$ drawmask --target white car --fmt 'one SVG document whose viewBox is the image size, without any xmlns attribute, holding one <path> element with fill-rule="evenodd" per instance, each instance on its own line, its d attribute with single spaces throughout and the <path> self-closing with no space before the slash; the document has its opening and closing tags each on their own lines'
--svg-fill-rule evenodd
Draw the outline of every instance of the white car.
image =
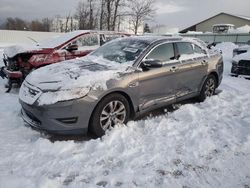
<svg viewBox="0 0 250 188">
<path fill-rule="evenodd" d="M 247 45 L 244 45 L 237 48 L 233 50 L 233 57 L 240 54 L 245 53 L 249 51 L 250 51 L 250 39 L 247 43 Z"/>
<path fill-rule="evenodd" d="M 239 77 L 237 76 L 242 76 L 246 78 L 250 78 L 250 48 L 244 53 L 240 53 L 239 55 L 235 55 L 233 58 L 231 71 L 231 75 L 234 76 Z"/>
</svg>

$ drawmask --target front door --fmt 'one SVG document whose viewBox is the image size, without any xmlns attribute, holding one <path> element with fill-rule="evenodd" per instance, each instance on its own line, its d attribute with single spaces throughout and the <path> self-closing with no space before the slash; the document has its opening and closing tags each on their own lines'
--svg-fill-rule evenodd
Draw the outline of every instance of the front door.
<svg viewBox="0 0 250 188">
<path fill-rule="evenodd" d="M 175 70 L 179 66 L 179 62 L 175 58 L 174 48 L 172 43 L 165 43 L 157 46 L 143 59 L 146 60 L 158 60 L 162 63 L 162 67 L 155 68 L 153 67 L 143 71 L 139 73 L 139 84 L 140 102 L 139 100 L 141 110 L 144 110 L 153 106 L 170 102 L 173 102 L 175 99 L 176 79 L 175 81 Z M 142 66 L 143 60 L 141 64 Z"/>
<path fill-rule="evenodd" d="M 66 60 L 73 59 L 78 57 L 82 57 L 88 54 L 99 47 L 99 35 L 96 33 L 92 33 L 90 34 L 85 34 L 78 37 L 71 42 L 64 48 L 65 54 L 65 58 Z M 78 46 L 78 48 L 77 50 L 73 50 L 71 51 L 67 50 L 67 46 L 73 45 L 74 44 Z"/>
</svg>

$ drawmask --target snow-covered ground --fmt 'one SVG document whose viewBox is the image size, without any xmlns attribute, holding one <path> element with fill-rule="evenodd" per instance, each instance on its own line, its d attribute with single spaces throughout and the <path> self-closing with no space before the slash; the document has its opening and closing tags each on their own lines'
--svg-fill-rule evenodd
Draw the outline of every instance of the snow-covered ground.
<svg viewBox="0 0 250 188">
<path fill-rule="evenodd" d="M 20 116 L 20 108 L 17 91 L 13 90 L 11 94 L 4 93 L 4 81 L 0 79 L 0 187 L 17 188 L 27 187 L 32 188 L 93 187 L 161 187 L 182 188 L 219 187 L 232 188 L 239 187 L 246 188 L 250 187 L 250 81 L 243 78 L 236 78 L 228 76 L 231 64 L 232 49 L 236 47 L 229 42 L 216 46 L 224 51 L 225 72 L 223 81 L 219 89 L 223 91 L 201 103 L 194 103 L 183 105 L 176 111 L 156 117 L 152 117 L 145 120 L 132 121 L 123 127 L 116 127 L 100 139 L 85 141 L 60 141 L 52 142 L 45 136 L 25 126 Z"/>
</svg>

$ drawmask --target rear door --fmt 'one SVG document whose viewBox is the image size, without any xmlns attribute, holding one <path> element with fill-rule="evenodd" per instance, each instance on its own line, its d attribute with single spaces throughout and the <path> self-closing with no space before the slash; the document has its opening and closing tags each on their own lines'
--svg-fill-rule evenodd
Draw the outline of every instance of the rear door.
<svg viewBox="0 0 250 188">
<path fill-rule="evenodd" d="M 159 45 L 152 49 L 144 59 L 159 60 L 162 62 L 162 67 L 156 68 L 152 68 L 148 70 L 145 70 L 139 73 L 139 87 L 140 95 L 139 100 L 141 110 L 144 110 L 153 106 L 170 102 L 175 100 L 176 80 L 174 67 L 178 67 L 180 62 L 175 59 L 174 47 L 173 43 L 164 43 Z"/>
<path fill-rule="evenodd" d="M 197 92 L 198 92 L 201 85 L 207 73 L 208 65 L 208 57 L 206 53 L 202 48 L 197 45 L 190 42 L 176 42 L 175 44 L 176 50 L 178 54 L 178 58 L 180 62 L 178 69 L 179 76 L 178 80 L 177 91 L 176 96 L 177 94 L 177 98 L 180 97 Z"/>
</svg>

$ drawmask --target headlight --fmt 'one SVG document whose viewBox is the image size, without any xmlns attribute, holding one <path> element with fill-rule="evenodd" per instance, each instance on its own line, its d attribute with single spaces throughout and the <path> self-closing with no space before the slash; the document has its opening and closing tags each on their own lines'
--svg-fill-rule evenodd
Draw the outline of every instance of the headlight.
<svg viewBox="0 0 250 188">
<path fill-rule="evenodd" d="M 59 102 L 66 101 L 74 99 L 78 99 L 83 97 L 87 95 L 89 93 L 90 89 L 91 88 L 75 88 L 71 89 L 65 90 L 54 91 L 56 92 L 50 91 L 46 92 L 41 94 L 41 95 L 38 100 L 38 104 L 41 105 L 46 105 L 53 104 Z"/>
</svg>

